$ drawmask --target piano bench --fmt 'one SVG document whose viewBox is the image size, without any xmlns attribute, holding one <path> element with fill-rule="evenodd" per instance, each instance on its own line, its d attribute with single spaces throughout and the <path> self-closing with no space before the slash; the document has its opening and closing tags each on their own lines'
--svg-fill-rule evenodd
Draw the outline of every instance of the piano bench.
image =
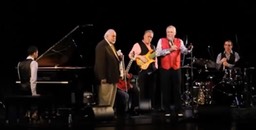
<svg viewBox="0 0 256 130">
<path fill-rule="evenodd" d="M 50 96 L 34 96 L 14 95 L 11 95 L 4 97 L 5 113 L 6 124 L 7 123 L 17 123 L 17 121 L 25 120 L 26 113 L 29 111 L 38 111 L 39 113 L 39 114 L 46 110 L 52 110 L 54 105 L 53 106 L 52 97 Z"/>
<path fill-rule="evenodd" d="M 6 106 L 11 105 L 9 104 L 18 105 L 26 105 L 24 104 L 29 105 L 50 105 L 52 102 L 52 96 L 39 96 L 17 95 L 10 95 L 12 96 L 8 96 L 4 97 L 4 101 Z"/>
</svg>

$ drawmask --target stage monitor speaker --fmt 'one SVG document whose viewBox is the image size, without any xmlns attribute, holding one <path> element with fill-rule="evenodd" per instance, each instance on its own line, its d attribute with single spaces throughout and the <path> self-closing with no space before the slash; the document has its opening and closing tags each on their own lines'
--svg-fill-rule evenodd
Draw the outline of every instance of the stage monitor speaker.
<svg viewBox="0 0 256 130">
<path fill-rule="evenodd" d="M 151 101 L 150 99 L 142 99 L 144 100 L 140 100 L 139 106 L 139 110 L 142 112 L 148 112 L 152 110 Z"/>
<path fill-rule="evenodd" d="M 105 120 L 114 119 L 114 111 L 113 107 L 109 106 L 96 106 L 92 107 L 94 114 L 94 118 L 97 120 Z"/>
</svg>

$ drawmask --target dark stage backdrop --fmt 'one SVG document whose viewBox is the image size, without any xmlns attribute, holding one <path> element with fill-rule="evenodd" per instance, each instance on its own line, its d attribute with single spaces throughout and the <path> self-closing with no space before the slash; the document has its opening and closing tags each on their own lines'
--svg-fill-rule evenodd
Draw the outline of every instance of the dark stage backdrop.
<svg viewBox="0 0 256 130">
<path fill-rule="evenodd" d="M 109 28 L 114 28 L 117 32 L 117 48 L 121 49 L 126 56 L 134 43 L 141 40 L 143 34 L 146 29 L 152 29 L 155 33 L 153 43 L 155 46 L 158 39 L 165 36 L 165 30 L 168 25 L 172 24 L 177 27 L 177 36 L 194 45 L 194 49 L 193 53 L 196 58 L 202 58 L 214 60 L 219 52 L 223 50 L 223 41 L 230 38 L 234 43 L 234 50 L 239 52 L 244 62 L 248 66 L 255 66 L 254 61 L 255 50 L 252 46 L 256 43 L 255 36 L 255 18 L 252 17 L 256 15 L 255 5 L 253 2 L 237 1 L 226 3 L 211 1 L 206 2 L 202 1 L 192 2 L 188 0 L 174 1 L 149 1 L 143 5 L 135 2 L 127 1 L 122 1 L 114 3 L 109 1 L 105 2 L 88 0 L 84 1 L 80 0 L 76 1 L 72 0 L 42 1 L 26 0 L 24 1 L 9 1 L 2 4 L 1 9 L 1 45 L 2 70 L 6 70 L 1 79 L 1 89 L 8 89 L 12 84 L 17 74 L 15 68 L 18 61 L 26 57 L 26 50 L 29 45 L 33 44 L 39 46 L 39 55 L 45 51 L 78 25 L 93 25 L 89 27 L 84 26 L 84 33 L 88 29 L 90 34 L 86 33 L 80 34 L 84 39 L 79 42 L 79 50 L 85 58 L 84 62 L 93 66 L 94 50 L 95 45 L 103 38 L 104 32 Z M 1 93 L 6 93 L 6 91 L 1 91 Z"/>
</svg>

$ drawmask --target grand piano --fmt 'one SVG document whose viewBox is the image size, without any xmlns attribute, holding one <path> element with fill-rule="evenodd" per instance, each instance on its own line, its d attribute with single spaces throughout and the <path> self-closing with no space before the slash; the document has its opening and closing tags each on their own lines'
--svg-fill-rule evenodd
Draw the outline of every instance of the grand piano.
<svg viewBox="0 0 256 130">
<path fill-rule="evenodd" d="M 93 35 L 90 31 L 92 30 L 92 26 L 89 23 L 87 26 L 83 25 L 83 26 L 78 25 L 69 32 L 57 42 L 49 48 L 36 59 L 39 65 L 38 72 L 38 79 L 37 90 L 40 95 L 45 95 L 53 97 L 53 101 L 58 105 L 64 106 L 72 104 L 82 104 L 83 94 L 85 91 L 89 92 L 93 92 L 94 79 L 92 65 L 93 62 L 92 59 L 94 55 L 93 51 L 94 49 L 93 44 L 87 42 L 91 42 L 89 35 Z"/>
<path fill-rule="evenodd" d="M 39 66 L 38 70 L 37 91 L 41 96 L 20 95 L 12 94 L 6 96 L 4 100 L 6 108 L 6 121 L 10 123 L 12 122 L 16 122 L 17 116 L 15 111 L 20 111 L 19 108 L 26 108 L 31 105 L 37 105 L 43 115 L 45 114 L 48 119 L 51 114 L 53 119 L 62 108 L 66 109 L 75 108 L 81 108 L 85 106 L 84 99 L 84 93 L 92 93 L 92 98 L 94 94 L 94 75 L 92 67 L 94 63 L 94 49 L 95 47 L 93 43 L 92 38 L 94 38 L 93 29 L 90 23 L 87 25 L 79 25 L 75 27 L 63 37 L 45 51 L 36 59 Z M 20 88 L 20 82 L 17 75 L 16 86 Z M 47 111 L 51 113 L 46 114 Z M 42 47 L 39 47 L 40 51 Z M 65 115 L 64 113 L 59 115 Z"/>
</svg>

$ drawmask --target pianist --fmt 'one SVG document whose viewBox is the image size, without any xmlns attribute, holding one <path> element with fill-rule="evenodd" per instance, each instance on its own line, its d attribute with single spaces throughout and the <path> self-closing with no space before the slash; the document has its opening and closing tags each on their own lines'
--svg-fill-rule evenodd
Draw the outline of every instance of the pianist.
<svg viewBox="0 0 256 130">
<path fill-rule="evenodd" d="M 27 51 L 28 55 L 26 59 L 18 63 L 17 69 L 18 71 L 18 76 L 21 83 L 20 84 L 18 87 L 18 94 L 26 96 L 27 95 L 37 96 L 38 95 L 36 89 L 37 82 L 36 84 L 37 78 L 38 64 L 35 60 L 38 56 L 38 48 L 35 46 L 30 46 Z M 37 106 L 32 105 L 28 105 L 26 102 L 20 109 L 19 115 L 18 115 L 20 119 L 24 117 L 24 116 L 29 118 L 33 120 L 37 120 L 38 118 L 38 110 Z"/>
<path fill-rule="evenodd" d="M 27 51 L 28 55 L 26 59 L 18 63 L 18 68 L 17 66 L 19 79 L 21 82 L 19 89 L 19 94 L 26 95 L 31 95 L 35 96 L 38 95 L 36 91 L 36 84 L 37 78 L 38 64 L 35 60 L 38 56 L 38 48 L 35 46 L 30 46 Z"/>
</svg>

